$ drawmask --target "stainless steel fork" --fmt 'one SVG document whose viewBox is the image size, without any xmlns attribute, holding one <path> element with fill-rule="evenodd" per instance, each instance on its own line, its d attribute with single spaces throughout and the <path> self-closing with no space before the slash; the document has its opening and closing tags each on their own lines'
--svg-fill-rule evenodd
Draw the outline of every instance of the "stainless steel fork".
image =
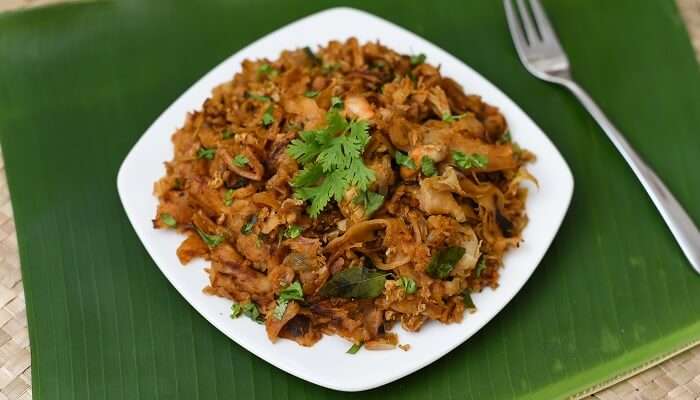
<svg viewBox="0 0 700 400">
<path fill-rule="evenodd" d="M 641 158 L 588 94 L 572 79 L 568 57 L 563 50 L 548 18 L 539 0 L 529 0 L 530 8 L 526 5 L 524 0 L 515 0 L 517 12 L 512 0 L 504 0 L 505 9 L 509 28 L 519 57 L 528 71 L 538 78 L 564 86 L 572 92 L 589 112 L 627 162 L 651 198 L 693 268 L 700 274 L 700 232 L 686 212 L 661 180 Z"/>
</svg>

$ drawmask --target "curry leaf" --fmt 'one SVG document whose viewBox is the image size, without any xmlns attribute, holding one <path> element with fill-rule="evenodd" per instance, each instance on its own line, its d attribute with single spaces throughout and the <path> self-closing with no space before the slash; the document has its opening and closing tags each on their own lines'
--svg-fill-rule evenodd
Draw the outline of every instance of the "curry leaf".
<svg viewBox="0 0 700 400">
<path fill-rule="evenodd" d="M 465 249 L 457 246 L 451 246 L 441 250 L 432 257 L 431 261 L 426 270 L 427 273 L 432 277 L 438 279 L 443 279 L 448 278 L 449 274 L 465 253 Z"/>
<path fill-rule="evenodd" d="M 382 294 L 387 275 L 384 273 L 373 271 L 363 267 L 352 267 L 341 271 L 332 276 L 318 292 L 321 297 L 361 298 L 374 298 Z"/>
</svg>

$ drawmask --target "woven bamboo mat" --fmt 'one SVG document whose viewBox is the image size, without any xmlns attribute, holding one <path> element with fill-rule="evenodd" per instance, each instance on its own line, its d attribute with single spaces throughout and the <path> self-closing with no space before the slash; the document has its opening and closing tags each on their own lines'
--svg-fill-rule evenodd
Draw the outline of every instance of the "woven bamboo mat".
<svg viewBox="0 0 700 400">
<path fill-rule="evenodd" d="M 0 400 L 31 400 L 31 363 L 23 287 L 21 277 L 16 233 L 3 161 L 0 152 Z M 700 400 L 700 346 L 695 346 L 659 364 L 626 379 L 619 377 L 600 387 L 612 386 L 586 398 L 588 400 L 650 400 L 661 399 L 684 400 Z M 700 0 L 677 0 L 680 9 L 689 31 L 699 63 L 700 61 Z M 60 2 L 66 0 L 0 0 L 0 12 Z"/>
</svg>

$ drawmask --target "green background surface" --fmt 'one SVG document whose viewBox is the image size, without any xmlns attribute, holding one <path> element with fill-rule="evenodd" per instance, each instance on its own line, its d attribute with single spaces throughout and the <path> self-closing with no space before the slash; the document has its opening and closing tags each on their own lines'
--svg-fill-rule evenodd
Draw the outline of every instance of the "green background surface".
<svg viewBox="0 0 700 400">
<path fill-rule="evenodd" d="M 337 4 L 333 2 L 202 1 L 162 1 L 88 2 L 0 15 L 0 132 L 17 226 L 31 340 L 34 399 L 350 399 L 359 396 L 327 390 L 288 375 L 240 348 L 200 317 L 167 282 L 150 259 L 127 221 L 116 193 L 116 172 L 123 158 L 149 124 L 190 85 L 212 67 L 253 40 L 300 17 Z M 564 90 L 536 80 L 522 68 L 511 45 L 500 1 L 434 1 L 366 1 L 351 3 L 418 33 L 476 69 L 512 97 L 549 134 L 572 168 L 577 183 L 571 207 L 559 234 L 537 271 L 516 298 L 476 336 L 437 362 L 400 381 L 360 395 L 367 399 L 549 399 L 567 396 L 700 338 L 700 276 L 693 272 L 634 175 L 579 104 Z M 696 222 L 700 222 L 700 191 L 697 158 L 700 153 L 700 71 L 673 0 L 553 0 L 544 2 L 574 66 L 574 73 L 669 186 Z"/>
</svg>

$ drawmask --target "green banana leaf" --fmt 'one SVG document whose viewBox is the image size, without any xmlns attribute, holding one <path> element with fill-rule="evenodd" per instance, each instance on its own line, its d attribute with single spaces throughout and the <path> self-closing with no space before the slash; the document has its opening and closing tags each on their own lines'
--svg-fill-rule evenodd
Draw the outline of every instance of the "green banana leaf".
<svg viewBox="0 0 700 400">
<path fill-rule="evenodd" d="M 231 0 L 82 2 L 0 15 L 0 137 L 6 164 L 18 234 L 31 340 L 34 399 L 350 399 L 359 396 L 320 388 L 278 370 L 240 348 L 206 322 L 169 285 L 144 250 L 130 226 L 118 200 L 115 183 L 117 167 L 143 131 L 180 93 L 217 63 L 255 39 L 302 16 L 340 3 L 315 0 L 287 2 Z M 700 340 L 700 276 L 693 272 L 634 175 L 581 106 L 567 92 L 529 76 L 517 59 L 507 30 L 501 1 L 365 1 L 351 3 L 420 34 L 469 64 L 509 94 L 547 132 L 569 162 L 577 183 L 570 211 L 549 253 L 520 294 L 480 333 L 442 359 L 400 381 L 362 394 L 365 399 L 550 399 L 570 396 Z M 700 149 L 700 71 L 673 0 L 544 0 L 569 55 L 577 77 L 664 180 L 700 224 L 700 190 L 697 159 Z"/>
</svg>

